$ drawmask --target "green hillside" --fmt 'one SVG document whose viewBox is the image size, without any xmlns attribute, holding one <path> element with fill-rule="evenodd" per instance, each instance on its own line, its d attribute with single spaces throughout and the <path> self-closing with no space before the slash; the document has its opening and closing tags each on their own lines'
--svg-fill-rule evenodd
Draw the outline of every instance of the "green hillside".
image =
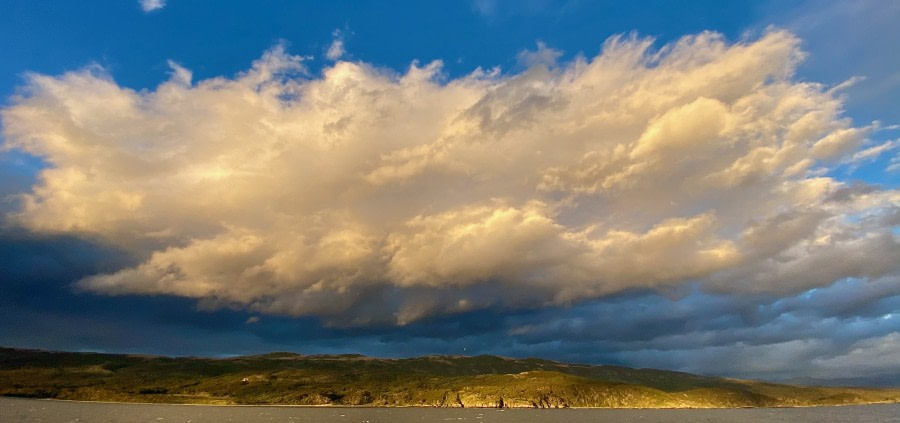
<svg viewBox="0 0 900 423">
<path fill-rule="evenodd" d="M 799 406 L 900 402 L 900 389 L 834 388 L 802 387 L 698 376 L 679 372 L 609 366 L 576 365 L 537 359 L 512 359 L 493 356 L 432 356 L 404 359 L 383 359 L 354 355 L 303 355 L 280 353 L 222 359 L 169 357 L 57 352 L 0 348 L 0 396 L 110 401 L 227 404 L 259 404 L 468 407 L 664 407 L 669 408 Z"/>
</svg>

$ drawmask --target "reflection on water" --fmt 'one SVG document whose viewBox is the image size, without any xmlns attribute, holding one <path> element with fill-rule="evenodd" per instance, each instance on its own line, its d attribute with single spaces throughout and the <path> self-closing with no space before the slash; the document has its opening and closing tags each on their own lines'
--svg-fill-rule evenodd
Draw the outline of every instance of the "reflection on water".
<svg viewBox="0 0 900 423">
<path fill-rule="evenodd" d="M 900 404 L 860 406 L 777 409 L 658 410 L 561 409 L 557 410 L 525 409 L 447 409 L 425 408 L 371 408 L 236 406 L 210 406 L 90 403 L 6 398 L 0 398 L 0 422 L 41 422 L 45 423 L 68 422 L 180 422 L 193 423 L 216 422 L 284 422 L 323 423 L 327 422 L 366 423 L 449 422 L 535 423 L 544 422 L 582 423 L 607 422 L 645 422 L 649 423 L 676 422 L 788 422 L 792 423 L 819 422 L 900 422 Z"/>
</svg>

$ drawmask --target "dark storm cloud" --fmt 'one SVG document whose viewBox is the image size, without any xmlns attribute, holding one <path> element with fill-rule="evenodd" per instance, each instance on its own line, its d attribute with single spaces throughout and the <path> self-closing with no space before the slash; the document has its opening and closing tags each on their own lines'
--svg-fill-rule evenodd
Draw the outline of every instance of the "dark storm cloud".
<svg viewBox="0 0 900 423">
<path fill-rule="evenodd" d="M 232 310 L 198 311 L 192 301 L 183 298 L 130 296 L 106 297 L 79 293 L 70 286 L 81 275 L 128 264 L 132 259 L 114 250 L 71 237 L 39 237 L 8 229 L 0 237 L 0 265 L 4 269 L 0 302 L 0 324 L 4 344 L 31 347 L 156 353 L 171 355 L 228 355 L 284 350 L 312 353 L 358 352 L 378 356 L 397 357 L 428 354 L 495 354 L 518 357 L 539 357 L 578 362 L 664 368 L 747 377 L 784 378 L 807 375 L 849 377 L 831 366 L 891 345 L 900 329 L 900 317 L 891 314 L 900 309 L 900 280 L 892 276 L 873 280 L 849 279 L 789 297 L 708 294 L 696 288 L 665 296 L 651 291 L 631 291 L 599 300 L 578 303 L 568 307 L 517 310 L 491 309 L 423 319 L 408 325 L 330 326 L 313 317 L 256 316 L 249 312 Z M 891 362 L 881 363 L 866 374 L 891 373 Z"/>
<path fill-rule="evenodd" d="M 900 320 L 889 314 L 900 305 L 900 292 L 896 278 L 873 280 L 845 280 L 828 287 L 785 298 L 711 295 L 695 290 L 678 298 L 668 298 L 652 292 L 634 292 L 566 307 L 511 311 L 481 311 L 424 320 L 401 327 L 390 325 L 360 328 L 327 328 L 310 319 L 301 320 L 265 317 L 251 329 L 255 334 L 266 341 L 304 352 L 364 352 L 382 356 L 405 356 L 436 353 L 451 354 L 497 354 L 518 357 L 543 357 L 567 361 L 665 368 L 734 376 L 782 379 L 810 374 L 842 376 L 825 365 L 831 360 L 839 359 L 890 343 L 900 328 Z M 892 363 L 883 361 L 878 368 L 889 374 Z M 790 368 L 785 368 L 786 359 L 792 363 Z"/>
<path fill-rule="evenodd" d="M 71 285 L 80 278 L 97 272 L 113 270 L 133 263 L 133 258 L 117 250 L 70 236 L 35 235 L 17 228 L 7 228 L 0 231 L 0 345 L 71 350 L 99 350 L 121 352 L 143 352 L 169 354 L 215 354 L 229 348 L 237 352 L 241 351 L 232 338 L 248 340 L 260 351 L 262 343 L 251 334 L 233 332 L 242 326 L 246 318 L 245 313 L 198 313 L 193 301 L 170 297 L 135 297 L 107 298 L 81 293 Z"/>
</svg>

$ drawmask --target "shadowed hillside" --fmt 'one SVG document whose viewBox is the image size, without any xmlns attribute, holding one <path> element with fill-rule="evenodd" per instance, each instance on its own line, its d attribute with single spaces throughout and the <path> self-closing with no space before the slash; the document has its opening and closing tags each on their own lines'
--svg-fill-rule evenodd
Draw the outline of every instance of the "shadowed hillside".
<svg viewBox="0 0 900 423">
<path fill-rule="evenodd" d="M 740 407 L 829 405 L 900 402 L 900 389 L 886 389 L 803 387 L 700 376 L 679 372 L 609 366 L 568 364 L 538 359 L 512 359 L 493 356 L 432 356 L 404 359 L 383 359 L 354 355 L 305 355 L 278 353 L 222 359 L 56 352 L 0 348 L 0 395 L 23 397 L 136 402 L 163 402 L 180 403 L 472 407 L 527 407 L 546 408 L 579 407 Z"/>
</svg>

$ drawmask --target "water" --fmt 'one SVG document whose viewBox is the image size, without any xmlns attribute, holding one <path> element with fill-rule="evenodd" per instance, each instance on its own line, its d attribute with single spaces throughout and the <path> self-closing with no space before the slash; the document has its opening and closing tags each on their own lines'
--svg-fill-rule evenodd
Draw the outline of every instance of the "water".
<svg viewBox="0 0 900 423">
<path fill-rule="evenodd" d="M 497 410 L 493 409 L 378 408 L 296 407 L 247 406 L 211 406 L 93 403 L 5 398 L 0 397 L 0 422 L 40 422 L 44 423 L 71 422 L 143 422 L 166 423 L 245 422 L 322 423 L 326 422 L 349 423 L 410 423 L 415 422 L 516 423 L 561 422 L 567 423 L 622 422 L 662 423 L 667 422 L 788 422 L 792 423 L 823 422 L 900 422 L 900 404 L 859 406 L 776 409 L 658 410 L 561 409 L 557 410 L 523 409 Z"/>
</svg>

